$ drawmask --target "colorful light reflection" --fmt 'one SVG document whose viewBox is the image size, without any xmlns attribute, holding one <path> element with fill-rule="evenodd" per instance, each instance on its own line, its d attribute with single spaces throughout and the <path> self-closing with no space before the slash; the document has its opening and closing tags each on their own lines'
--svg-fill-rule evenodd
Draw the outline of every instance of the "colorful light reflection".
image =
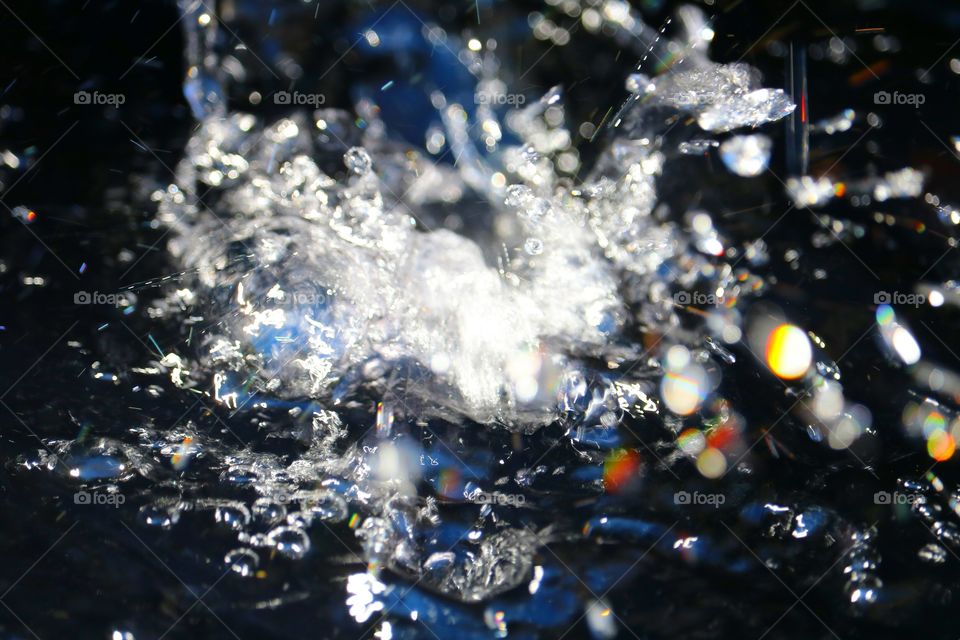
<svg viewBox="0 0 960 640">
<path fill-rule="evenodd" d="M 769 335 L 766 342 L 765 353 L 766 363 L 773 373 L 782 379 L 793 380 L 803 377 L 811 366 L 813 356 L 811 343 L 805 332 L 797 326 L 789 324 L 780 324 Z"/>
</svg>

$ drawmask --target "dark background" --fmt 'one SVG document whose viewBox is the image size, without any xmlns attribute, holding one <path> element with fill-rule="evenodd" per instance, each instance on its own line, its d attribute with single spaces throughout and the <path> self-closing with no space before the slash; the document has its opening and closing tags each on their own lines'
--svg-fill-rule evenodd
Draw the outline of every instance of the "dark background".
<svg viewBox="0 0 960 640">
<path fill-rule="evenodd" d="M 125 534 L 123 511 L 86 515 L 68 544 L 54 548 L 22 580 L 18 580 L 79 516 L 56 478 L 23 472 L 21 454 L 39 448 L 36 438 L 71 438 L 91 419 L 104 429 L 125 418 L 119 407 L 140 401 L 79 377 L 93 359 L 121 369 L 145 358 L 141 342 L 154 327 L 137 313 L 127 321 L 133 332 L 117 329 L 114 311 L 71 304 L 76 290 L 109 290 L 171 273 L 147 193 L 167 183 L 194 123 L 181 91 L 183 39 L 173 1 L 4 2 L 0 12 L 0 145 L 20 157 L 20 169 L 0 168 L 0 396 L 7 408 L 0 408 L 0 590 L 10 609 L 0 609 L 0 633 L 9 638 L 32 637 L 13 612 L 41 636 L 106 637 L 117 627 L 141 629 L 136 638 L 157 636 L 193 602 L 175 575 L 185 575 L 199 596 L 220 573 L 215 566 L 204 572 L 202 553 L 190 550 L 216 534 L 183 526 L 169 539 L 148 540 L 164 557 L 162 562 Z M 913 165 L 930 169 L 929 191 L 958 201 L 958 166 L 948 136 L 960 133 L 956 115 L 959 77 L 947 69 L 950 58 L 960 55 L 960 10 L 941 2 L 719 2 L 704 9 L 715 15 L 713 59 L 723 62 L 743 58 L 764 70 L 766 86 L 784 87 L 784 60 L 768 54 L 768 42 L 822 43 L 832 32 L 864 43 L 862 58 L 881 78 L 864 80 L 857 60 L 843 66 L 811 60 L 809 110 L 814 121 L 849 107 L 869 110 L 875 90 L 923 91 L 928 99 L 920 109 L 884 110 L 884 127 L 844 156 L 857 134 L 827 141 L 812 152 L 813 170 L 837 164 L 835 174 L 863 175 Z M 543 57 L 521 89 L 532 96 L 559 82 L 567 85 L 568 123 L 598 122 L 608 107 L 624 99 L 623 80 L 638 56 L 580 31 L 565 48 L 522 37 L 505 60 L 517 64 Z M 351 81 L 385 63 L 351 55 L 334 64 L 356 37 L 350 27 L 371 10 L 364 2 L 332 3 L 306 7 L 312 22 L 292 19 L 283 29 L 304 49 L 304 76 L 298 85 L 276 85 L 263 71 L 259 80 L 279 87 L 323 90 L 329 107 L 350 108 Z M 805 292 L 804 302 L 791 309 L 835 344 L 850 345 L 862 329 L 877 281 L 841 248 L 833 247 L 797 274 L 775 265 L 785 282 Z M 856 252 L 892 289 L 904 289 L 936 262 L 927 279 L 946 280 L 960 275 L 954 254 L 940 260 L 951 232 L 938 224 L 934 210 L 911 204 L 891 204 L 902 224 L 869 235 Z M 291 580 L 275 588 L 301 604 L 261 612 L 235 603 L 257 600 L 247 586 L 212 591 L 206 602 L 246 637 L 355 637 L 358 630 L 333 624 L 319 606 L 343 599 L 340 584 Z M 859 399 L 902 397 L 905 382 L 856 352 L 850 358 L 856 375 L 843 383 Z M 956 365 L 956 313 L 918 310 L 913 320 L 926 322 L 946 342 L 923 338 L 924 352 Z M 769 176 L 740 187 L 744 200 L 760 191 L 768 193 L 764 206 L 736 222 L 748 230 L 776 217 L 787 205 L 782 188 Z M 539 2 L 481 2 L 481 28 L 517 30 Z M 943 608 L 940 618 L 918 616 L 916 607 L 905 614 L 892 612 L 875 637 L 893 637 L 889 626 L 912 625 L 933 637 L 956 637 L 958 629 Z M 473 3 L 408 3 L 454 32 L 476 24 Z M 202 604 L 194 606 L 171 637 L 218 637 L 225 632 Z M 809 216 L 796 215 L 777 226 L 767 238 L 773 252 L 816 229 Z M 900 478 L 902 469 L 923 470 L 925 459 L 892 463 L 912 446 L 891 434 L 892 445 L 878 464 L 885 479 Z M 119 108 L 74 105 L 77 90 L 123 93 L 127 101 Z M 678 206 L 694 198 L 682 166 L 662 182 L 663 191 L 675 191 Z M 880 56 L 866 44 L 878 27 L 901 39 L 900 52 Z M 822 627 L 790 619 L 770 637 L 822 637 Z M 231 106 L 270 116 L 283 110 L 272 104 L 248 105 L 244 90 L 231 95 Z M 185 407 L 171 400 L 153 407 L 158 424 L 176 418 Z M 648 3 L 647 23 L 660 26 L 675 3 Z M 145 258 L 126 277 L 118 255 L 125 249 Z M 9 210 L 22 204 L 38 214 L 28 227 Z M 242 40 L 260 43 L 255 21 L 237 29 Z M 877 410 L 878 424 L 892 427 L 899 422 L 896 412 Z M 823 264 L 835 277 L 815 282 L 809 272 Z M 737 197 L 718 204 L 718 213 L 738 210 Z M 26 286 L 25 276 L 43 276 L 45 287 Z M 577 136 L 584 158 L 591 158 L 591 145 Z M 929 83 L 920 82 L 917 73 L 933 65 Z M 771 166 L 778 175 L 787 175 L 781 156 Z M 847 215 L 867 221 L 868 211 L 844 211 Z M 909 584 L 916 567 L 898 568 Z M 922 530 L 903 534 L 912 541 L 926 535 Z M 930 228 L 927 234 L 914 233 L 917 221 Z M 936 587 L 921 596 L 936 604 Z M 97 331 L 104 322 L 115 322 L 110 332 Z M 310 81 L 330 68 L 318 87 Z M 81 343 L 82 350 L 65 346 L 69 339 Z M 952 558 L 944 572 L 957 571 Z"/>
</svg>

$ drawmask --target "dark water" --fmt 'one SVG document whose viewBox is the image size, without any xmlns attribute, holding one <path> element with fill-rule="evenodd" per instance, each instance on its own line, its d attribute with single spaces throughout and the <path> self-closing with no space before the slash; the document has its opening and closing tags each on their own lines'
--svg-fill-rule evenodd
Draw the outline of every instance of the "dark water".
<svg viewBox="0 0 960 640">
<path fill-rule="evenodd" d="M 677 452 L 677 427 L 709 419 L 623 409 L 614 428 L 603 428 L 579 406 L 533 434 L 521 435 L 460 420 L 421 419 L 416 403 L 396 402 L 396 428 L 422 457 L 417 495 L 438 499 L 442 520 L 412 525 L 410 536 L 426 555 L 450 551 L 516 587 L 465 603 L 450 585 L 394 564 L 380 571 L 382 609 L 359 616 L 370 557 L 355 533 L 369 515 L 348 499 L 348 518 L 320 518 L 308 527 L 310 551 L 299 559 L 258 547 L 258 566 L 246 577 L 224 558 L 242 546 L 230 523 L 259 496 L 239 464 L 267 453 L 280 468 L 310 458 L 311 413 L 323 403 L 262 395 L 235 411 L 149 370 L 163 353 L 210 328 L 149 315 L 150 303 L 167 292 L 150 281 L 179 272 L 149 194 L 169 183 L 195 122 L 182 93 L 184 39 L 171 3 L 50 3 L 4 6 L 1 144 L 19 159 L 3 169 L 0 330 L 3 519 L 0 627 L 4 637 L 375 637 L 423 638 L 448 637 L 828 638 L 907 637 L 955 638 L 960 540 L 956 512 L 956 460 L 935 463 L 903 424 L 904 405 L 928 395 L 939 400 L 949 423 L 956 397 L 926 391 L 882 349 L 875 318 L 877 291 L 912 292 L 916 282 L 943 283 L 958 277 L 953 224 L 923 197 L 858 206 L 838 199 L 816 212 L 844 221 L 838 243 L 809 210 L 793 209 L 778 176 L 792 175 L 782 121 L 762 129 L 776 141 L 770 175 L 733 180 L 716 156 L 680 158 L 668 165 L 657 189 L 672 211 L 706 208 L 731 239 L 764 239 L 770 254 L 764 297 L 823 340 L 825 356 L 838 361 L 845 396 L 870 408 L 873 427 L 851 449 L 836 452 L 811 438 L 805 421 L 790 411 L 797 395 L 735 345 L 718 391 L 741 416 L 748 453 L 721 480 L 709 480 Z M 764 71 L 764 86 L 789 88 L 789 47 L 805 46 L 811 122 L 853 107 L 859 117 L 848 132 L 812 137 L 809 172 L 851 181 L 912 165 L 929 173 L 924 192 L 956 203 L 955 110 L 958 78 L 950 67 L 960 14 L 934 3 L 843 3 L 772 6 L 742 2 L 703 7 L 715 20 L 712 60 L 749 62 Z M 343 108 L 413 69 L 445 84 L 447 92 L 472 91 L 468 81 L 438 62 L 347 49 L 381 14 L 362 3 L 276 4 L 237 3 L 234 31 L 265 63 L 242 59 L 250 77 L 229 84 L 230 105 L 273 119 L 290 110 L 267 101 L 250 107 L 250 87 L 284 87 L 270 70 L 277 47 L 301 51 L 304 91 L 316 77 L 329 106 Z M 565 83 L 568 127 L 599 121 L 625 98 L 623 82 L 640 56 L 631 43 L 577 29 L 562 47 L 529 37 L 528 12 L 540 11 L 569 28 L 578 21 L 541 4 L 480 2 L 480 26 L 473 4 L 414 7 L 453 33 L 497 38 L 504 63 L 530 69 L 517 89 L 534 96 Z M 956 305 L 897 306 L 929 361 L 957 370 Z M 369 444 L 378 401 L 404 398 L 411 374 L 401 369 L 385 394 L 363 388 L 337 408 L 347 430 L 336 451 Z M 623 335 L 624 361 L 648 395 L 656 397 L 659 374 L 640 354 L 654 333 L 638 319 Z M 407 95 L 384 99 L 384 118 L 408 143 L 423 140 L 415 82 Z M 75 303 L 78 292 L 115 293 L 136 284 L 133 310 Z M 482 508 L 461 498 L 468 484 L 523 499 Z M 496 548 L 500 563 L 483 558 L 478 546 L 506 529 L 529 534 Z M 123 94 L 121 107 L 75 105 L 75 91 Z M 874 104 L 880 90 L 925 96 L 922 106 Z M 640 7 L 648 24 L 660 26 L 676 7 L 651 2 Z M 575 137 L 586 165 L 599 153 L 604 135 Z M 180 468 L 170 457 L 189 435 L 201 452 Z M 856 43 L 855 55 L 830 59 L 831 36 Z M 720 504 L 678 505 L 680 492 L 724 497 Z M 256 513 L 242 532 L 267 533 L 275 522 Z M 886 504 L 876 493 L 900 491 L 912 504 Z M 420 29 L 394 14 L 380 28 Z M 36 212 L 27 225 L 12 212 L 19 205 Z M 628 476 L 622 491 L 614 478 L 619 467 Z M 868 128 L 870 112 L 880 115 L 882 127 Z M 603 375 L 593 375 L 590 388 L 604 388 Z M 878 33 L 899 43 L 877 45 Z"/>
</svg>

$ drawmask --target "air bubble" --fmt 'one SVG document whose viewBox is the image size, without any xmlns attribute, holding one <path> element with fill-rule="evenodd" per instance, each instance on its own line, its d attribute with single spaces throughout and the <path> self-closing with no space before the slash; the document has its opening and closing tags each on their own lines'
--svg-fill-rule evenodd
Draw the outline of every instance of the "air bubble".
<svg viewBox="0 0 960 640">
<path fill-rule="evenodd" d="M 240 548 L 229 551 L 224 558 L 224 562 L 230 569 L 234 573 L 243 577 L 250 577 L 254 575 L 259 565 L 259 557 L 254 550 L 244 548 Z"/>
<path fill-rule="evenodd" d="M 309 537 L 305 531 L 299 528 L 283 526 L 271 530 L 267 535 L 267 542 L 276 549 L 278 553 L 290 559 L 295 560 L 303 558 L 310 549 L 310 541 Z"/>
</svg>

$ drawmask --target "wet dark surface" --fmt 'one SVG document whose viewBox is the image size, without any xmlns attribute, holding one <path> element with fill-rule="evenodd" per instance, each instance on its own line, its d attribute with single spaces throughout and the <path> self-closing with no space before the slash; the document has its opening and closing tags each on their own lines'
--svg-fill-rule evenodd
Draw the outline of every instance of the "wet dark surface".
<svg viewBox="0 0 960 640">
<path fill-rule="evenodd" d="M 626 411 L 615 429 L 602 429 L 575 411 L 531 435 L 434 419 L 418 424 L 415 408 L 397 408 L 397 426 L 429 461 L 416 488 L 442 502 L 443 523 L 416 532 L 422 546 L 443 553 L 471 527 L 492 536 L 501 520 L 536 537 L 531 563 L 541 577 L 476 603 L 464 603 L 395 568 L 381 573 L 393 638 L 608 637 L 583 615 L 596 599 L 610 606 L 619 638 L 956 638 L 960 576 L 956 459 L 934 464 L 922 440 L 908 435 L 901 416 L 913 393 L 930 394 L 955 412 L 955 399 L 926 392 L 882 350 L 875 323 L 876 291 L 911 291 L 917 281 L 942 283 L 958 277 L 954 230 L 923 197 L 864 207 L 837 200 L 817 212 L 863 226 L 863 236 L 813 247 L 821 222 L 809 210 L 788 210 L 783 122 L 763 128 L 776 142 L 770 173 L 747 181 L 725 171 L 717 156 L 682 158 L 669 165 L 657 188 L 672 209 L 706 208 L 729 237 L 745 241 L 763 236 L 771 255 L 764 298 L 824 340 L 826 356 L 839 362 L 845 396 L 871 409 L 873 431 L 843 452 L 813 441 L 792 408 L 796 396 L 739 345 L 718 390 L 742 417 L 747 452 L 736 471 L 709 481 L 687 459 L 674 460 L 676 418 Z M 349 519 L 310 525 L 310 552 L 298 560 L 261 550 L 258 574 L 240 577 L 223 556 L 241 545 L 210 508 L 185 509 L 174 526 L 148 526 L 162 499 L 254 501 L 255 491 L 230 479 L 227 458 L 248 452 L 275 453 L 285 466 L 309 451 L 311 403 L 301 398 L 302 415 L 290 416 L 291 404 L 266 398 L 236 411 L 142 369 L 193 333 L 173 318 L 152 319 L 145 311 L 163 288 L 137 285 L 134 311 L 74 303 L 77 292 L 112 292 L 178 272 L 148 194 L 169 183 L 194 122 L 181 90 L 183 38 L 171 3 L 44 3 L 0 8 L 1 85 L 0 146 L 19 156 L 20 168 L 0 168 L 3 193 L 0 214 L 0 502 L 0 633 L 9 638 L 110 637 L 368 638 L 384 631 L 379 611 L 359 623 L 348 610 L 347 579 L 366 572 L 367 562 Z M 786 63 L 776 47 L 802 43 L 823 51 L 833 33 L 857 42 L 856 56 L 839 63 L 811 54 L 807 64 L 811 122 L 851 107 L 861 116 L 848 132 L 811 138 L 811 173 L 852 180 L 912 165 L 929 173 L 924 192 L 957 203 L 956 114 L 959 77 L 950 67 L 960 14 L 933 2 L 862 9 L 847 3 L 769 6 L 744 2 L 703 8 L 715 16 L 713 61 L 747 61 L 764 71 L 764 86 L 785 88 Z M 480 27 L 473 6 L 418 7 L 453 33 L 468 29 L 499 38 L 505 64 L 523 68 L 543 56 L 520 84 L 533 97 L 563 82 L 570 130 L 618 105 L 639 54 L 607 38 L 574 31 L 569 44 L 555 47 L 528 37 L 528 11 L 557 12 L 535 3 L 480 3 Z M 398 74 L 391 61 L 344 49 L 377 13 L 360 3 L 290 12 L 281 36 L 311 51 L 303 78 L 319 77 L 329 106 L 350 109 L 352 98 Z M 930 360 L 957 371 L 957 306 L 897 307 Z M 380 396 L 361 391 L 341 414 L 349 432 L 344 443 L 367 442 Z M 523 505 L 498 505 L 483 515 L 449 487 L 450 479 L 525 497 Z M 240 2 L 237 35 L 262 54 L 272 46 L 261 28 L 271 13 Z M 626 450 L 637 459 L 636 484 L 614 492 L 603 469 Z M 231 88 L 231 108 L 248 110 L 248 87 L 279 86 L 264 67 L 245 60 L 252 78 Z M 187 424 L 203 451 L 185 470 L 172 467 L 168 448 L 182 442 Z M 72 97 L 79 89 L 124 94 L 120 108 L 75 105 Z M 922 107 L 873 104 L 879 90 L 924 94 Z M 723 505 L 677 505 L 677 491 L 723 494 Z M 853 574 L 876 589 L 875 603 L 851 603 Z M 877 503 L 876 492 L 923 494 L 916 506 Z M 900 41 L 898 52 L 876 50 L 874 28 Z M 646 23 L 659 26 L 673 10 L 667 6 L 645 9 Z M 624 342 L 648 346 L 650 333 L 636 322 Z M 634 372 L 656 396 L 656 374 L 639 362 Z M 82 505 L 81 490 L 124 503 Z M 272 120 L 285 110 L 266 103 L 251 110 Z M 10 211 L 21 204 L 37 213 L 27 225 Z M 603 133 L 593 143 L 575 136 L 588 163 Z M 937 563 L 919 557 L 930 544 L 940 549 Z M 880 114 L 882 127 L 868 129 L 869 112 Z M 792 264 L 782 258 L 792 248 L 800 254 Z M 876 223 L 878 210 L 895 221 Z M 686 125 L 671 134 L 686 140 Z"/>
</svg>

